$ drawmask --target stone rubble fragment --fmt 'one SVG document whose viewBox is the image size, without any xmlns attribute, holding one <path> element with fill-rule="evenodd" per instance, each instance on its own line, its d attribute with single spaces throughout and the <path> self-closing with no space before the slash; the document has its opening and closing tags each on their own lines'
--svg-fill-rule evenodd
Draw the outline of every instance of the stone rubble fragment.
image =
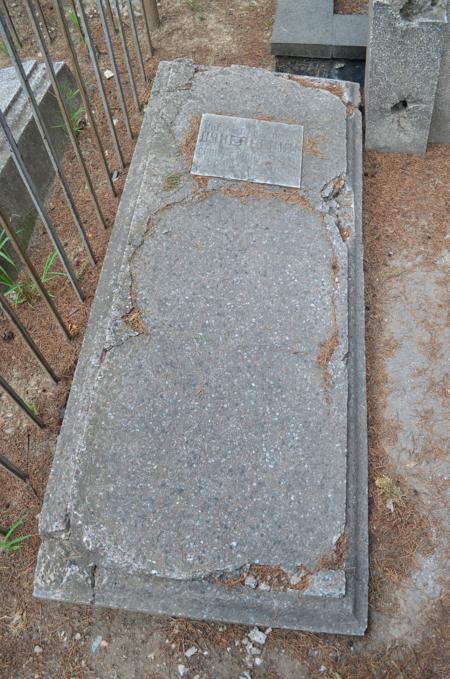
<svg viewBox="0 0 450 679">
<path fill-rule="evenodd" d="M 261 645 L 265 645 L 267 637 L 265 633 L 261 631 L 256 627 L 254 627 L 250 632 L 248 635 L 249 639 L 253 642 L 257 643 Z"/>
<path fill-rule="evenodd" d="M 249 587 L 253 589 L 256 589 L 258 582 L 252 575 L 247 575 L 244 581 L 245 586 Z"/>
</svg>

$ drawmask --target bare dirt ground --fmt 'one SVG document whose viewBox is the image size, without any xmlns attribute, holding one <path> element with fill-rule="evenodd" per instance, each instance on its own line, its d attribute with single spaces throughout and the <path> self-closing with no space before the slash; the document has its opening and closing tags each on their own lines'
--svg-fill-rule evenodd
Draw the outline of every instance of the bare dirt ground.
<svg viewBox="0 0 450 679">
<path fill-rule="evenodd" d="M 448 507 L 445 503 L 448 474 L 446 454 L 445 405 L 449 390 L 444 371 L 447 333 L 444 282 L 449 260 L 445 248 L 449 219 L 450 146 L 433 145 L 424 158 L 370 152 L 365 154 L 364 207 L 370 478 L 371 583 L 369 632 L 363 639 L 278 631 L 269 632 L 265 645 L 252 644 L 260 653 L 250 657 L 247 628 L 158 618 L 121 612 L 43 603 L 32 599 L 32 578 L 39 541 L 36 524 L 63 412 L 99 271 L 88 266 L 56 186 L 47 203 L 81 275 L 87 301 L 82 307 L 76 302 L 67 282 L 53 282 L 56 303 L 78 337 L 69 344 L 64 341 L 37 297 L 32 307 L 21 306 L 19 314 L 62 379 L 56 388 L 38 368 L 6 321 L 0 319 L 0 370 L 33 405 L 48 424 L 43 432 L 30 425 L 5 397 L 0 397 L 0 450 L 30 474 L 33 488 L 26 487 L 0 470 L 0 524 L 8 525 L 25 510 L 29 514 L 21 532 L 33 535 L 15 555 L 0 555 L 0 677 L 23 679 L 174 679 L 181 676 L 200 679 L 295 679 L 325 677 L 332 679 L 420 679 L 449 677 L 450 659 L 446 637 L 448 617 L 448 572 L 445 568 L 448 549 Z M 194 11 L 182 0 L 162 2 L 162 27 L 155 36 L 156 56 L 147 66 L 153 74 L 158 60 L 187 56 L 199 63 L 239 63 L 274 68 L 269 46 L 275 0 L 199 0 Z M 75 161 L 68 151 L 65 166 L 100 263 L 109 237 L 95 223 Z M 118 201 L 108 196 L 104 180 L 97 172 L 97 184 L 109 225 L 113 220 Z M 38 226 L 30 252 L 40 267 L 50 249 Z M 96 165 L 88 130 L 81 133 L 83 147 Z M 184 652 L 194 645 L 198 651 L 188 659 Z M 124 146 L 128 159 L 132 150 L 131 142 Z M 126 173 L 116 182 L 120 193 Z"/>
<path fill-rule="evenodd" d="M 334 0 L 334 9 L 335 13 L 348 14 L 367 14 L 368 10 L 368 0 Z"/>
</svg>

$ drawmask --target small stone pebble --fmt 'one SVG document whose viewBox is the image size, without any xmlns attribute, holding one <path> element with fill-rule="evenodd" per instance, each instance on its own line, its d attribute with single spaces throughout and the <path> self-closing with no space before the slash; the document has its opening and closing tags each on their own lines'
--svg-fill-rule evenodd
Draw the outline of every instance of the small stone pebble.
<svg viewBox="0 0 450 679">
<path fill-rule="evenodd" d="M 254 660 L 254 661 L 255 666 L 259 666 L 262 665 L 263 661 L 263 659 L 259 657 L 256 657 Z"/>
<path fill-rule="evenodd" d="M 33 650 L 34 650 L 34 653 L 39 654 L 43 652 L 42 646 L 36 645 Z"/>
<path fill-rule="evenodd" d="M 185 655 L 187 658 L 191 658 L 193 655 L 197 653 L 198 650 L 194 645 L 186 650 Z"/>
<path fill-rule="evenodd" d="M 74 636 L 74 639 L 78 641 L 81 639 L 81 635 L 78 631 Z"/>
<path fill-rule="evenodd" d="M 111 70 L 107 69 L 104 71 L 104 75 L 106 79 L 110 79 L 114 77 L 114 74 Z"/>
<path fill-rule="evenodd" d="M 177 666 L 178 672 L 178 673 L 182 678 L 186 672 L 186 668 L 184 665 L 180 664 Z"/>
<path fill-rule="evenodd" d="M 257 581 L 253 576 L 249 575 L 245 578 L 244 582 L 245 586 L 247 586 L 253 589 L 255 589 L 257 586 Z"/>
<path fill-rule="evenodd" d="M 250 632 L 248 635 L 249 639 L 253 642 L 263 645 L 266 643 L 266 634 L 258 629 L 257 627 L 254 627 Z"/>
</svg>

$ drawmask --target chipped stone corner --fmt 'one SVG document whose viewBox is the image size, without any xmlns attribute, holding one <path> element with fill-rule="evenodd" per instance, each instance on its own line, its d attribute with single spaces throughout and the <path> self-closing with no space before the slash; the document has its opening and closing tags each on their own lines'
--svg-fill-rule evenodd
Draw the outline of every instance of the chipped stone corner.
<svg viewBox="0 0 450 679">
<path fill-rule="evenodd" d="M 89 604 L 95 602 L 95 575 L 96 567 L 94 563 L 89 561 L 84 554 L 74 553 L 73 548 L 65 542 L 51 538 L 44 538 L 39 551 L 35 574 L 33 594 L 38 598 L 51 599 L 57 601 L 72 601 Z"/>
<path fill-rule="evenodd" d="M 348 117 L 361 106 L 361 94 L 359 85 L 355 82 L 347 81 L 337 81 L 332 79 L 318 78 L 288 74 L 282 74 L 282 76 L 292 81 L 305 88 L 311 88 L 326 92 L 339 99 L 342 104 L 346 107 Z"/>
<path fill-rule="evenodd" d="M 346 590 L 346 575 L 344 570 L 330 570 L 320 570 L 310 576 L 309 581 L 303 592 L 304 596 L 327 597 L 341 598 L 345 596 Z"/>
</svg>

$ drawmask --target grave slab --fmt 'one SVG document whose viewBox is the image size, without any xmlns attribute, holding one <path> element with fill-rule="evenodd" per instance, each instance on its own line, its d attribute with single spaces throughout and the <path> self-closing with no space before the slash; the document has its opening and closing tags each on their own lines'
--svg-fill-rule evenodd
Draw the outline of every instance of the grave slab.
<svg viewBox="0 0 450 679">
<path fill-rule="evenodd" d="M 315 58 L 364 59 L 366 51 L 368 31 L 368 15 L 334 14 L 334 0 L 278 0 L 271 45 L 272 53 L 278 56 L 290 56 Z"/>
<path fill-rule="evenodd" d="M 187 60 L 160 63 L 112 234 L 66 412 L 40 520 L 41 545 L 33 590 L 37 597 L 176 616 L 348 634 L 364 634 L 367 621 L 367 463 L 361 210 L 361 125 L 357 85 L 294 77 L 246 67 L 196 67 Z M 238 139 L 244 159 L 233 177 L 269 156 L 273 138 L 266 123 L 281 124 L 286 135 L 291 129 L 301 187 L 287 188 L 275 183 L 278 169 L 263 183 L 250 171 L 245 180 L 229 179 L 226 159 Z M 196 174 L 202 161 L 202 133 L 214 117 L 228 117 L 226 133 L 209 134 L 207 159 L 222 155 L 221 177 Z M 293 159 L 279 137 L 288 165 Z"/>
</svg>

